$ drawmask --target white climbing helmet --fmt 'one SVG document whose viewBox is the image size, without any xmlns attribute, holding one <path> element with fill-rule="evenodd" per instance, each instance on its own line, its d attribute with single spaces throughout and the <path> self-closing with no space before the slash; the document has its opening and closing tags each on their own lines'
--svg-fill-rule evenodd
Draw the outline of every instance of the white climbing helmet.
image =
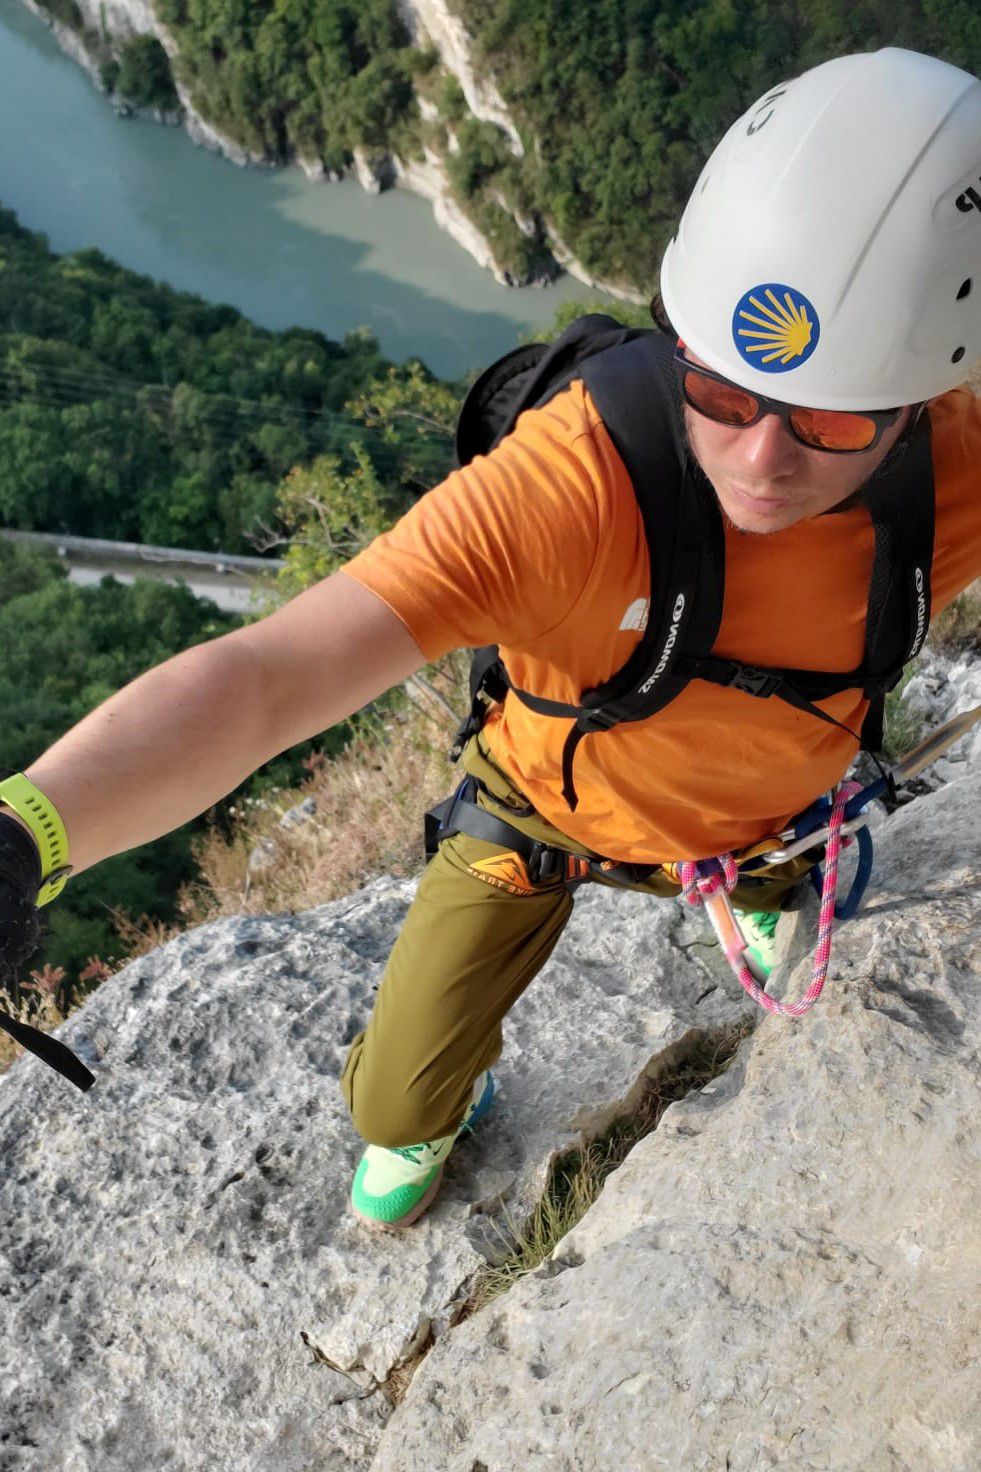
<svg viewBox="0 0 981 1472">
<path fill-rule="evenodd" d="M 892 47 L 831 60 L 769 90 L 733 125 L 709 158 L 662 260 L 660 287 L 665 309 L 681 338 L 709 367 L 751 390 L 817 409 L 882 409 L 932 398 L 962 383 L 981 354 L 981 83 L 967 72 L 927 55 Z"/>
</svg>

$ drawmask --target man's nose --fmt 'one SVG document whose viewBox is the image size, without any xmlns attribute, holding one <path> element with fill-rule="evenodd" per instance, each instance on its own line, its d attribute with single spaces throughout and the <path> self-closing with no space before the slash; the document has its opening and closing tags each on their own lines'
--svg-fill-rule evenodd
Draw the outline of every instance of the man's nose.
<svg viewBox="0 0 981 1472">
<path fill-rule="evenodd" d="M 761 478 L 793 473 L 797 466 L 800 448 L 789 429 L 776 414 L 767 414 L 754 424 L 742 430 L 737 440 L 741 465 Z"/>
</svg>

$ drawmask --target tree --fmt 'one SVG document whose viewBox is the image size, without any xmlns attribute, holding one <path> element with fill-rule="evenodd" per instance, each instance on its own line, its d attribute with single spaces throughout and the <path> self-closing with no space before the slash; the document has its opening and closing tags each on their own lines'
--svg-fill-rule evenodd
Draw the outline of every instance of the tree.
<svg viewBox="0 0 981 1472">
<path fill-rule="evenodd" d="M 121 47 L 115 86 L 118 93 L 136 106 L 171 111 L 180 105 L 174 85 L 166 52 L 155 36 L 137 35 L 126 40 Z"/>
</svg>

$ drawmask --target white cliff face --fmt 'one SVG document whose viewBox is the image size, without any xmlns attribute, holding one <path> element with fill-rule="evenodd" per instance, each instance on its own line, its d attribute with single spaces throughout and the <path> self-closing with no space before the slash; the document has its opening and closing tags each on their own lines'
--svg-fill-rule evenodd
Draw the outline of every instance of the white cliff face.
<svg viewBox="0 0 981 1472">
<path fill-rule="evenodd" d="M 621 299 L 640 305 L 646 305 L 650 296 L 621 283 L 614 283 L 606 281 L 589 271 L 575 256 L 559 235 L 553 224 L 547 220 L 544 222 L 550 250 L 559 264 L 574 277 L 588 286 L 614 295 Z"/>
<path fill-rule="evenodd" d="M 164 42 L 163 30 L 155 15 L 150 0 L 76 0 L 77 6 L 87 25 L 100 32 L 106 30 L 111 35 L 155 34 Z"/>
<path fill-rule="evenodd" d="M 517 157 L 523 157 L 525 151 L 518 131 L 497 88 L 490 79 L 477 79 L 473 67 L 470 38 L 461 19 L 451 12 L 445 0 L 396 0 L 399 14 L 414 43 L 419 47 L 430 41 L 435 47 L 446 70 L 454 75 L 464 94 L 469 109 L 478 120 L 496 124 L 508 137 L 511 150 Z"/>
<path fill-rule="evenodd" d="M 497 281 L 504 286 L 516 284 L 497 262 L 489 242 L 459 206 L 449 184 L 440 157 L 429 148 L 424 148 L 424 161 L 395 159 L 396 180 L 400 185 L 426 197 L 432 201 L 436 223 L 469 252 L 480 265 L 491 271 Z"/>
<path fill-rule="evenodd" d="M 101 87 L 98 65 L 90 55 L 79 35 L 68 27 L 53 19 L 51 15 L 32 0 L 24 0 L 25 6 L 52 31 L 61 49 L 84 69 L 97 86 Z"/>
</svg>

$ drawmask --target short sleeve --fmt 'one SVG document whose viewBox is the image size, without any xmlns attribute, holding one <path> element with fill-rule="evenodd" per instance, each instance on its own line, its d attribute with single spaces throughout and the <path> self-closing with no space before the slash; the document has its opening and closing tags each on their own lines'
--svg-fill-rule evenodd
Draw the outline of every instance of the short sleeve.
<svg viewBox="0 0 981 1472">
<path fill-rule="evenodd" d="M 343 570 L 382 599 L 400 618 L 428 660 L 436 660 L 452 649 L 497 643 L 521 650 L 567 618 L 585 588 L 596 556 L 599 522 L 597 481 L 601 471 L 583 388 L 577 381 L 541 409 L 524 411 L 510 435 L 487 456 L 479 456 L 427 493 L 390 529 L 348 563 Z"/>
</svg>

